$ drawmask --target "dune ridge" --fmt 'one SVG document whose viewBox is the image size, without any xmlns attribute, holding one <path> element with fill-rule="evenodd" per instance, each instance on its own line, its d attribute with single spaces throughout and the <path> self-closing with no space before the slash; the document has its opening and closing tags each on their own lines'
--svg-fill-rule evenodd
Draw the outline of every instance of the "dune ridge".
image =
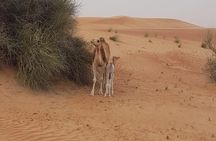
<svg viewBox="0 0 216 141">
<path fill-rule="evenodd" d="M 121 16 L 116 17 L 98 18 L 94 18 L 82 17 L 78 19 L 82 22 L 83 21 L 96 24 L 101 24 L 118 25 L 136 26 L 139 26 L 145 28 L 150 28 L 154 29 L 163 28 L 184 28 L 195 29 L 199 29 L 203 27 L 196 25 L 183 21 L 175 19 L 157 18 L 137 18 Z"/>
</svg>

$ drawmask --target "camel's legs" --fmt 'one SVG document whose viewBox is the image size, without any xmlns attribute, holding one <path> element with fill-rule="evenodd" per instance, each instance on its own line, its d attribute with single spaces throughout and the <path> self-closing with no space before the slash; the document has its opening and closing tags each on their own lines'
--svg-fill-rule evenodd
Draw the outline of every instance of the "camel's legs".
<svg viewBox="0 0 216 141">
<path fill-rule="evenodd" d="M 109 86 L 110 88 L 109 84 L 109 80 L 107 80 L 106 83 L 106 89 L 104 97 L 105 96 L 106 97 L 109 93 Z"/>
<path fill-rule="evenodd" d="M 99 94 L 102 95 L 103 95 L 103 74 L 100 78 L 100 87 Z"/>
<path fill-rule="evenodd" d="M 93 81 L 93 85 L 91 93 L 92 96 L 94 96 L 95 90 L 96 80 L 97 82 L 96 75 L 96 70 L 93 64 L 93 74 L 94 76 Z"/>
<path fill-rule="evenodd" d="M 114 82 L 114 74 L 112 74 L 111 87 L 111 94 L 114 95 L 114 86 L 113 88 Z"/>
</svg>

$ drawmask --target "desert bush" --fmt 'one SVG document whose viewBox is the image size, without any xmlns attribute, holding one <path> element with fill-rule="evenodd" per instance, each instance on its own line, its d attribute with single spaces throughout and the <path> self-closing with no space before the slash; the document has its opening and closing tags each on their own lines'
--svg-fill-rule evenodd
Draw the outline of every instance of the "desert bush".
<svg viewBox="0 0 216 141">
<path fill-rule="evenodd" d="M 119 36 L 118 35 L 114 35 L 114 36 L 109 37 L 109 39 L 115 42 L 119 41 Z"/>
<path fill-rule="evenodd" d="M 205 43 L 202 43 L 201 46 L 203 48 L 207 48 L 207 47 Z"/>
<path fill-rule="evenodd" d="M 19 52 L 19 48 L 16 48 L 16 44 L 14 40 L 9 37 L 7 31 L 3 26 L 3 24 L 0 28 L 0 64 L 15 65 L 16 65 L 17 59 L 16 61 L 16 57 Z"/>
<path fill-rule="evenodd" d="M 215 53 L 216 53 L 216 38 L 211 31 L 208 31 L 204 40 L 202 44 L 206 46 L 204 47 L 210 49 Z M 214 81 L 216 82 L 216 57 L 214 56 L 215 57 L 211 57 L 208 61 L 208 70 L 210 74 L 210 78 Z"/>
<path fill-rule="evenodd" d="M 149 34 L 147 33 L 145 33 L 144 37 L 148 38 L 149 36 Z"/>
<path fill-rule="evenodd" d="M 178 44 L 180 43 L 180 41 L 178 37 L 175 37 L 175 38 L 174 42 Z"/>
<path fill-rule="evenodd" d="M 90 56 L 84 47 L 86 44 L 82 39 L 74 37 L 73 35 L 76 28 L 76 21 L 75 19 L 77 7 L 76 1 L 66 0 L 1 0 L 0 11 L 0 64 L 8 64 L 16 67 L 18 71 L 18 77 L 24 85 L 34 89 L 46 89 L 53 85 L 53 83 L 63 77 L 71 80 L 79 84 L 87 84 L 88 78 L 90 76 L 89 63 L 91 60 Z"/>
<path fill-rule="evenodd" d="M 63 73 L 68 79 L 77 83 L 77 84 L 84 85 L 88 85 L 90 84 L 92 80 L 91 65 L 93 58 L 92 54 L 87 51 L 85 45 L 86 47 L 86 42 L 84 41 L 80 38 L 75 37 L 73 38 L 69 36 L 67 37 L 65 37 L 66 42 L 63 44 L 62 43 L 60 48 L 59 48 L 61 51 L 66 60 L 66 64 L 67 68 Z"/>
<path fill-rule="evenodd" d="M 112 32 L 112 30 L 114 29 L 110 28 L 106 31 L 111 32 Z"/>
<path fill-rule="evenodd" d="M 152 43 L 152 40 L 148 40 L 149 43 Z"/>
<path fill-rule="evenodd" d="M 48 32 L 35 27 L 36 26 L 31 24 L 29 25 L 24 26 L 24 30 L 22 30 L 19 36 L 20 43 L 19 47 L 21 51 L 21 52 L 18 56 L 17 61 L 18 59 L 18 77 L 23 81 L 24 85 L 34 89 L 46 89 L 50 87 L 56 79 L 60 76 L 62 71 L 67 69 L 65 63 L 65 58 L 61 53 L 57 46 L 57 44 L 56 33 Z"/>
<path fill-rule="evenodd" d="M 216 58 L 212 58 L 208 60 L 208 70 L 210 74 L 210 78 L 215 82 L 216 82 Z"/>
<path fill-rule="evenodd" d="M 201 46 L 204 48 L 206 48 L 211 49 L 215 54 L 216 52 L 216 38 L 211 31 L 208 31 L 203 41 Z"/>
</svg>

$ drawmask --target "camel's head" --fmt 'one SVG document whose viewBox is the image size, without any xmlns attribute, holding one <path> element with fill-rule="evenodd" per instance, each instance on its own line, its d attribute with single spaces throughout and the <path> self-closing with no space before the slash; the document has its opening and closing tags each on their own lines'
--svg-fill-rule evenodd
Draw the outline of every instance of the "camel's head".
<svg viewBox="0 0 216 141">
<path fill-rule="evenodd" d="M 94 39 L 90 42 L 95 46 L 98 47 L 101 43 L 105 42 L 105 39 L 102 37 L 98 38 L 100 39 Z"/>
</svg>

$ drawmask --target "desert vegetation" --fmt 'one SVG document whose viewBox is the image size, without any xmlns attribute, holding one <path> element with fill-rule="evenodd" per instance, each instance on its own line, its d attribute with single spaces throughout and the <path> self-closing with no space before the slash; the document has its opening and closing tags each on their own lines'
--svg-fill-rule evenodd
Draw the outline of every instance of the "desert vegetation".
<svg viewBox="0 0 216 141">
<path fill-rule="evenodd" d="M 111 28 L 110 28 L 106 31 L 111 32 L 114 30 Z"/>
<path fill-rule="evenodd" d="M 211 31 L 207 31 L 207 32 L 205 36 L 201 45 L 202 48 L 206 48 L 212 50 L 215 54 L 216 52 L 216 37 Z"/>
<path fill-rule="evenodd" d="M 149 37 L 149 34 L 147 33 L 145 33 L 144 37 L 147 38 Z"/>
<path fill-rule="evenodd" d="M 211 31 L 207 31 L 207 32 L 203 41 L 201 45 L 202 48 L 206 48 L 211 50 L 215 53 L 214 54 L 210 59 L 209 57 L 208 64 L 208 70 L 210 74 L 210 78 L 214 81 L 216 82 L 216 36 L 214 36 L 214 35 Z"/>
<path fill-rule="evenodd" d="M 175 38 L 174 42 L 177 44 L 180 44 L 180 39 L 177 37 L 173 37 Z"/>
<path fill-rule="evenodd" d="M 207 48 L 205 43 L 202 43 L 201 46 L 203 48 Z"/>
<path fill-rule="evenodd" d="M 112 35 L 114 36 L 110 36 L 109 38 L 111 41 L 118 42 L 119 40 L 119 36 L 117 35 Z"/>
<path fill-rule="evenodd" d="M 116 34 L 118 33 L 118 30 L 114 29 L 111 27 L 107 30 L 107 31 L 111 33 L 112 32 Z"/>
<path fill-rule="evenodd" d="M 1 65 L 10 65 L 17 69 L 17 75 L 19 79 L 24 85 L 34 89 L 46 89 L 53 85 L 56 80 L 60 80 L 62 78 L 67 78 L 79 84 L 89 84 L 90 69 L 89 66 L 91 59 L 91 54 L 88 53 L 85 48 L 86 43 L 80 38 L 74 36 L 74 31 L 76 28 L 76 22 L 75 18 L 78 5 L 75 1 L 67 0 L 31 0 L 33 1 L 25 0 L 2 0 L 0 7 L 0 61 Z"/>
<path fill-rule="evenodd" d="M 149 39 L 148 42 L 151 43 L 152 43 L 152 40 Z"/>
<path fill-rule="evenodd" d="M 209 58 L 208 63 L 208 70 L 210 74 L 210 78 L 215 82 L 216 82 L 216 60 L 215 55 L 213 58 Z"/>
</svg>

